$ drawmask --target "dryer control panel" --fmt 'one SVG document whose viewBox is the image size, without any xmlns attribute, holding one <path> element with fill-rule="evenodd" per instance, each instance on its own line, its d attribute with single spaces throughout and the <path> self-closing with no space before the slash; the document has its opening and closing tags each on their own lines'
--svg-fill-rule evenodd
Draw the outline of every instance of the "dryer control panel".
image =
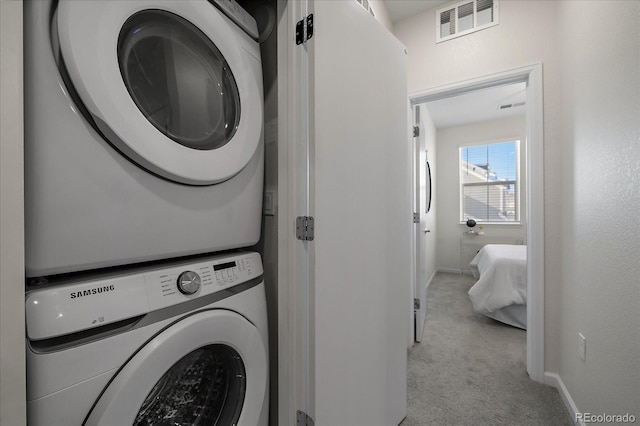
<svg viewBox="0 0 640 426">
<path fill-rule="evenodd" d="M 26 313 L 27 333 L 29 340 L 39 340 L 51 338 L 110 324 L 212 294 L 262 277 L 263 273 L 262 263 L 260 255 L 254 252 L 239 252 L 241 253 L 213 256 L 190 262 L 176 262 L 120 273 L 103 274 L 96 278 L 65 282 L 55 285 L 29 291 L 26 295 Z"/>
</svg>

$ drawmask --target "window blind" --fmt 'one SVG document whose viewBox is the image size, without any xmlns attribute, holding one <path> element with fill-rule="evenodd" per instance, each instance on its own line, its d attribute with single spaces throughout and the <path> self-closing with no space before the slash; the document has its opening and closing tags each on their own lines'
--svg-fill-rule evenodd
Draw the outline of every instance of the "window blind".
<svg viewBox="0 0 640 426">
<path fill-rule="evenodd" d="M 505 142 L 461 147 L 459 163 L 460 167 L 460 193 L 461 203 L 460 220 L 474 219 L 478 222 L 492 222 L 496 223 L 513 222 L 519 222 L 519 141 Z"/>
</svg>

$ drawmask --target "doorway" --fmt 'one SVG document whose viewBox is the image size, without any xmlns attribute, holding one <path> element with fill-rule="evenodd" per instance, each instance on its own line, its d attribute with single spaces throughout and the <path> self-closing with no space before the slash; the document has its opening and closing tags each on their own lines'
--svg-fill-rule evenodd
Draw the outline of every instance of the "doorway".
<svg viewBox="0 0 640 426">
<path fill-rule="evenodd" d="M 416 93 L 409 94 L 411 107 L 460 95 L 473 93 L 480 90 L 519 83 L 526 84 L 525 102 L 526 148 L 526 187 L 525 191 L 527 259 L 527 371 L 532 380 L 544 382 L 544 231 L 543 136 L 542 64 L 533 65 L 460 82 Z"/>
</svg>

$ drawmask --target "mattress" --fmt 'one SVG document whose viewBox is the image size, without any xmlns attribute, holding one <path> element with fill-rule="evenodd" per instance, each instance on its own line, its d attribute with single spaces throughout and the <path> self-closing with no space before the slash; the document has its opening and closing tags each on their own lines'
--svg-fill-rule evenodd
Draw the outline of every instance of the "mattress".
<svg viewBox="0 0 640 426">
<path fill-rule="evenodd" d="M 475 312 L 482 314 L 513 326 L 526 329 L 526 298 L 527 294 L 526 273 L 527 262 L 526 257 L 526 246 L 522 245 L 490 244 L 484 246 L 469 264 L 478 280 L 468 292 Z"/>
</svg>

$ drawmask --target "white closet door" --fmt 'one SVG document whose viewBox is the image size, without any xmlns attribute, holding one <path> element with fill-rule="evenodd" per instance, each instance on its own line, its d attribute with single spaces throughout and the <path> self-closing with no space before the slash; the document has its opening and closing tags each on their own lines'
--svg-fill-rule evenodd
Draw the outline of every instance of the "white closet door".
<svg viewBox="0 0 640 426">
<path fill-rule="evenodd" d="M 410 310 L 412 238 L 412 207 L 411 144 L 408 134 L 406 49 L 372 16 L 355 1 L 310 1 L 314 21 L 314 36 L 307 42 L 309 65 L 311 213 L 315 218 L 314 257 L 312 261 L 310 307 L 311 366 L 312 370 L 311 389 L 315 424 L 319 426 L 344 425 L 396 425 L 406 416 L 407 354 L 407 317 Z"/>
</svg>

